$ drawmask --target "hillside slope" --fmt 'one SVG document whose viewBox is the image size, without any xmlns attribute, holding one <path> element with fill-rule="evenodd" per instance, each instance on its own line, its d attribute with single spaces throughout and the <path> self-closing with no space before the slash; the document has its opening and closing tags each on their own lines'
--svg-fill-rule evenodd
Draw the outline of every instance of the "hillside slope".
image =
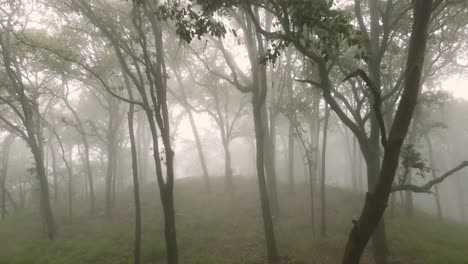
<svg viewBox="0 0 468 264">
<path fill-rule="evenodd" d="M 223 183 L 221 178 L 213 179 L 215 192 L 208 194 L 204 193 L 202 180 L 193 178 L 177 181 L 176 197 L 177 230 L 181 263 L 199 264 L 250 263 L 263 263 L 265 253 L 256 181 L 252 178 L 236 178 L 236 193 L 233 198 L 223 193 Z M 112 220 L 108 220 L 103 216 L 88 217 L 86 201 L 76 201 L 76 214 L 72 223 L 67 219 L 64 205 L 56 205 L 55 209 L 59 223 L 59 238 L 52 242 L 47 241 L 41 233 L 41 225 L 37 212 L 24 212 L 10 217 L 5 221 L 0 223 L 0 263 L 22 263 L 26 264 L 37 263 L 49 264 L 96 263 L 132 263 L 133 227 L 131 191 L 118 193 L 118 199 Z M 352 225 L 351 220 L 358 215 L 364 196 L 344 190 L 329 187 L 327 197 L 329 208 L 327 213 L 329 234 L 325 241 L 314 236 L 310 222 L 310 198 L 306 184 L 302 184 L 293 196 L 280 189 L 281 215 L 277 222 L 277 237 L 279 250 L 286 263 L 323 264 L 338 264 L 346 237 Z M 411 218 L 404 217 L 398 214 L 393 218 L 387 217 L 387 230 L 393 263 L 426 264 L 459 264 L 468 263 L 468 226 L 449 222 L 440 222 L 436 218 L 420 213 Z M 164 263 L 164 245 L 160 205 L 154 184 L 146 184 L 142 194 L 143 206 L 143 233 L 142 252 L 144 263 Z M 362 263 L 373 263 L 369 253 L 367 252 Z M 320 215 L 316 205 L 316 216 Z M 318 231 L 318 217 L 315 226 Z"/>
</svg>

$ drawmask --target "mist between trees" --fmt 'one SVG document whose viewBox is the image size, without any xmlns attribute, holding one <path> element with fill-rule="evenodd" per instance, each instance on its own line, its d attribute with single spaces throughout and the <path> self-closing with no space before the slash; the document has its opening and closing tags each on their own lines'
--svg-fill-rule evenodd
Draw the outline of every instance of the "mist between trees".
<svg viewBox="0 0 468 264">
<path fill-rule="evenodd" d="M 0 263 L 379 263 L 463 263 L 468 262 L 467 199 L 468 133 L 468 102 L 442 89 L 447 79 L 460 78 L 460 86 L 468 86 L 468 2 L 458 0 L 368 1 L 282 0 L 176 1 L 141 0 L 1 0 L 0 5 L 0 87 L 0 211 Z"/>
</svg>

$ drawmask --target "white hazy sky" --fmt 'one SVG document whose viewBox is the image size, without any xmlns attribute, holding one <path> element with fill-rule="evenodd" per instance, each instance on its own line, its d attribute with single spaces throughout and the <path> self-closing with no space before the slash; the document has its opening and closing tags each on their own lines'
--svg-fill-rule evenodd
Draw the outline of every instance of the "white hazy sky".
<svg viewBox="0 0 468 264">
<path fill-rule="evenodd" d="M 448 78 L 444 81 L 442 83 L 442 89 L 446 90 L 450 92 L 456 97 L 464 98 L 464 99 L 468 100 L 468 76 L 456 75 L 455 75 Z"/>
</svg>

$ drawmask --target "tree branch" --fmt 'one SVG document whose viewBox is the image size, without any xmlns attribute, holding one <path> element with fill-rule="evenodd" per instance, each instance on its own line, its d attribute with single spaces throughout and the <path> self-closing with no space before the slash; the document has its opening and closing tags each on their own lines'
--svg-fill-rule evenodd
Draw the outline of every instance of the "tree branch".
<svg viewBox="0 0 468 264">
<path fill-rule="evenodd" d="M 366 73 L 366 72 L 361 69 L 357 69 L 357 70 L 351 73 L 347 76 L 345 78 L 342 82 L 349 80 L 354 77 L 361 77 L 371 91 L 374 97 L 374 110 L 378 123 L 380 129 L 382 146 L 385 148 L 386 147 L 387 135 L 385 125 L 382 114 L 381 110 L 381 106 L 382 102 L 381 96 L 378 90 L 373 83 Z"/>
<path fill-rule="evenodd" d="M 393 192 L 400 191 L 410 191 L 418 193 L 431 193 L 430 189 L 435 185 L 440 183 L 442 182 L 448 177 L 460 170 L 468 166 L 468 161 L 463 161 L 463 162 L 454 168 L 448 171 L 439 177 L 432 180 L 421 186 L 411 185 L 403 185 L 393 186 L 391 191 Z"/>
</svg>

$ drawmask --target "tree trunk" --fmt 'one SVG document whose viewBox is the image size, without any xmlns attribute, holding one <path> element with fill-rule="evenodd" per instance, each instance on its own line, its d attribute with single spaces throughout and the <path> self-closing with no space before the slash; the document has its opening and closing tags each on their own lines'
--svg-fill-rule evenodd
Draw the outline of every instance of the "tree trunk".
<svg viewBox="0 0 468 264">
<path fill-rule="evenodd" d="M 128 115 L 128 126 L 130 142 L 131 150 L 132 168 L 132 172 L 134 188 L 134 192 L 135 218 L 135 227 L 134 258 L 134 264 L 140 264 L 141 260 L 141 225 L 141 217 L 140 194 L 139 188 L 138 165 L 137 151 L 134 132 L 134 104 L 130 104 Z M 129 85 L 128 80 L 126 80 L 128 93 L 131 94 Z M 134 96 L 129 96 L 132 101 Z"/>
<path fill-rule="evenodd" d="M 294 173 L 294 127 L 292 123 L 293 122 L 289 122 L 288 146 L 288 187 L 290 193 L 294 193 L 295 192 Z"/>
<path fill-rule="evenodd" d="M 205 189 L 209 194 L 211 191 L 211 187 L 209 177 L 209 175 L 204 154 L 203 149 L 198 131 L 198 130 L 195 123 L 192 112 L 189 107 L 185 107 L 189 120 L 196 144 L 197 149 L 201 166 L 202 167 L 204 183 L 205 183 Z"/>
<path fill-rule="evenodd" d="M 256 150 L 257 154 L 256 157 L 257 171 L 258 181 L 263 219 L 264 230 L 266 238 L 268 260 L 271 262 L 277 261 L 279 257 L 277 251 L 275 235 L 272 216 L 271 212 L 268 192 L 267 188 L 267 184 L 265 175 L 264 156 L 265 129 L 262 123 L 262 118 L 261 105 L 262 103 L 258 97 L 260 95 L 254 95 L 255 99 L 253 105 L 254 113 L 253 111 L 256 140 Z"/>
<path fill-rule="evenodd" d="M 352 187 L 353 191 L 357 192 L 359 191 L 358 178 L 358 174 L 357 170 L 358 164 L 357 164 L 359 160 L 356 146 L 356 140 L 353 136 L 352 143 L 352 159 L 351 163 L 352 177 Z"/>
<path fill-rule="evenodd" d="M 116 188 L 118 175 L 119 169 L 118 171 L 119 164 L 119 160 L 120 158 L 118 148 L 119 150 L 119 146 L 116 144 L 114 148 L 114 159 L 112 165 L 112 171 L 113 169 L 112 176 L 113 174 L 112 181 L 112 197 L 111 201 L 112 208 L 115 208 L 116 202 Z"/>
<path fill-rule="evenodd" d="M 83 134 L 82 139 L 84 145 L 85 163 L 87 173 L 87 180 L 89 189 L 90 207 L 90 215 L 94 215 L 96 210 L 95 207 L 95 198 L 94 185 L 94 181 L 91 167 L 90 163 L 89 150 L 89 144 L 87 140 L 85 134 L 84 136 Z"/>
<path fill-rule="evenodd" d="M 59 191 L 58 184 L 57 165 L 57 163 L 55 149 L 53 146 L 52 139 L 52 134 L 50 134 L 48 144 L 52 159 L 52 163 L 53 181 L 53 190 L 54 195 L 53 197 L 55 204 L 58 200 L 58 195 Z"/>
<path fill-rule="evenodd" d="M 326 172 L 326 153 L 327 143 L 328 125 L 330 113 L 330 108 L 329 110 L 328 104 L 325 103 L 325 113 L 323 129 L 322 149 L 321 158 L 322 156 L 321 163 L 321 176 L 320 185 L 321 193 L 320 191 L 321 199 L 321 229 L 320 233 L 322 238 L 324 238 L 327 236 L 326 217 L 326 192 L 325 188 Z"/>
<path fill-rule="evenodd" d="M 465 192 L 462 180 L 460 176 L 457 176 L 456 178 L 457 190 L 457 195 L 459 207 L 460 215 L 461 222 L 464 223 L 466 222 L 466 217 L 465 198 Z"/>
<path fill-rule="evenodd" d="M 343 264 L 358 264 L 364 250 L 370 237 L 378 228 L 385 210 L 394 180 L 399 161 L 400 150 L 406 136 L 417 101 L 417 97 L 419 92 L 422 67 L 424 60 L 428 26 L 432 9 L 432 0 L 413 0 L 414 22 L 410 42 L 405 73 L 405 77 L 404 89 L 401 98 L 385 147 L 382 166 L 373 191 L 367 193 L 365 203 L 359 219 L 355 224 L 349 236 L 342 261 Z"/>
<path fill-rule="evenodd" d="M 275 157 L 275 151 L 272 137 L 269 132 L 268 116 L 267 111 L 266 104 L 261 105 L 261 113 L 262 117 L 261 119 L 262 125 L 265 131 L 264 134 L 264 163 L 267 179 L 267 185 L 270 203 L 271 205 L 271 212 L 274 219 L 277 219 L 279 215 L 279 204 L 277 194 L 277 180 L 275 164 L 274 155 Z M 263 77 L 261 82 L 266 84 L 266 69 L 262 69 L 260 75 Z M 258 68 L 264 68 L 263 66 Z"/>
<path fill-rule="evenodd" d="M 67 169 L 68 173 L 68 192 L 69 212 L 69 220 L 71 224 L 73 220 L 73 174 L 71 165 L 72 161 L 72 157 L 73 145 L 71 145 L 70 148 L 69 155 L 69 159 L 70 163 L 68 165 L 65 156 L 63 156 L 64 161 L 66 164 Z"/>
<path fill-rule="evenodd" d="M 13 134 L 8 134 L 10 135 L 6 136 L 3 142 L 2 151 L 2 163 L 0 179 L 0 189 L 2 194 L 1 197 L 1 220 L 5 219 L 6 215 L 6 198 L 7 194 L 6 183 L 8 171 L 9 154 L 11 146 L 14 141 L 15 137 Z"/>
<path fill-rule="evenodd" d="M 432 177 L 433 179 L 437 179 L 436 171 L 435 167 L 436 168 L 434 159 L 433 154 L 432 143 L 428 135 L 427 134 L 423 136 L 425 140 L 428 148 L 429 159 Z M 437 183 L 434 187 L 435 193 L 434 191 L 434 196 L 436 207 L 437 215 L 440 220 L 442 220 L 443 216 L 442 211 L 440 200 L 440 195 L 438 186 Z"/>
<path fill-rule="evenodd" d="M 42 150 L 38 147 L 37 143 L 31 140 L 30 145 L 29 143 L 36 165 L 36 169 L 37 177 L 39 182 L 40 190 L 40 199 L 41 213 L 43 217 L 44 223 L 46 227 L 46 232 L 49 239 L 52 240 L 56 237 L 56 226 L 52 211 L 52 208 L 50 204 L 48 184 L 47 179 L 45 174 L 45 170 L 43 162 Z"/>
<path fill-rule="evenodd" d="M 412 191 L 405 191 L 405 215 L 408 216 L 412 216 L 414 211 L 414 209 L 413 196 Z M 410 171 L 408 171 L 406 179 L 405 184 L 410 185 L 412 184 L 412 172 Z"/>
<path fill-rule="evenodd" d="M 233 178 L 231 161 L 232 161 L 229 147 L 229 143 L 224 137 L 222 141 L 222 142 L 224 150 L 225 164 L 225 173 L 224 171 L 225 177 L 225 190 L 232 196 L 234 193 Z"/>
<path fill-rule="evenodd" d="M 115 173 L 116 171 L 115 167 L 117 164 L 116 160 L 117 156 L 117 129 L 118 108 L 117 103 L 113 97 L 109 97 L 109 119 L 107 131 L 107 135 L 106 142 L 108 159 L 107 162 L 107 171 L 105 183 L 106 185 L 106 216 L 110 218 L 112 215 L 112 209 L 114 206 L 115 179 L 116 177 Z"/>
<path fill-rule="evenodd" d="M 364 184 L 362 172 L 363 167 L 362 160 L 362 155 L 358 149 L 357 152 L 357 178 L 359 190 L 362 191 L 365 189 Z"/>
<path fill-rule="evenodd" d="M 114 153 L 113 148 L 110 143 L 108 143 L 107 148 L 108 158 L 107 167 L 107 171 L 105 183 L 106 185 L 106 206 L 105 208 L 106 216 L 110 218 L 112 215 L 112 191 L 113 171 L 112 166 L 113 162 L 113 157 Z"/>
<path fill-rule="evenodd" d="M 94 184 L 93 175 L 90 163 L 89 148 L 89 144 L 87 138 L 85 134 L 86 132 L 83 126 L 83 124 L 79 116 L 75 110 L 69 102 L 66 96 L 63 101 L 64 101 L 66 106 L 70 111 L 74 117 L 75 120 L 78 127 L 78 133 L 80 134 L 84 147 L 84 158 L 86 170 L 86 174 L 89 187 L 90 201 L 90 214 L 93 215 L 95 214 L 95 201 Z M 65 85 L 69 86 L 65 78 L 63 78 Z"/>
</svg>

